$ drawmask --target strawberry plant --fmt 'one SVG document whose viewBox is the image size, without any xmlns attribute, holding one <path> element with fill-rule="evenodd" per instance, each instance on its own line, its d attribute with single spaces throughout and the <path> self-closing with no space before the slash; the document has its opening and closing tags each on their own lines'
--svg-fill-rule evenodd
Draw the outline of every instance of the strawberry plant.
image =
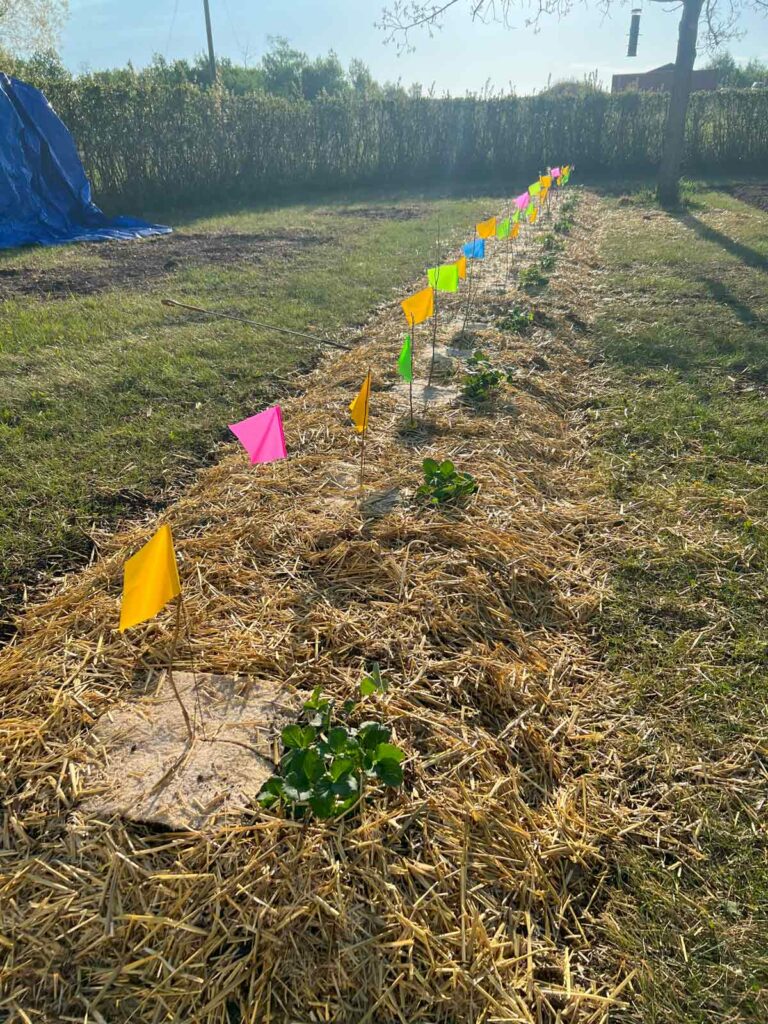
<svg viewBox="0 0 768 1024">
<path fill-rule="evenodd" d="M 441 462 L 427 458 L 423 463 L 424 482 L 416 492 L 417 496 L 426 500 L 431 504 L 436 505 L 458 501 L 476 492 L 478 488 L 476 481 L 470 474 L 456 471 L 454 464 L 449 459 Z"/>
<path fill-rule="evenodd" d="M 496 324 L 498 329 L 522 335 L 527 333 L 534 321 L 534 312 L 521 306 L 512 306 L 508 311 Z"/>
<path fill-rule="evenodd" d="M 550 252 L 543 255 L 539 261 L 539 266 L 542 271 L 549 271 L 555 268 L 556 262 L 556 258 L 555 254 Z"/>
<path fill-rule="evenodd" d="M 539 268 L 534 265 L 522 270 L 519 275 L 519 281 L 522 287 L 528 290 L 537 290 L 545 287 L 548 283 L 548 279 L 544 276 Z"/>
<path fill-rule="evenodd" d="M 477 349 L 468 361 L 468 372 L 463 378 L 463 394 L 465 398 L 474 401 L 486 401 L 506 376 L 504 372 L 493 367 L 485 354 Z"/>
<path fill-rule="evenodd" d="M 337 713 L 333 699 L 325 697 L 317 687 L 303 707 L 302 722 L 285 727 L 281 734 L 283 749 L 278 772 L 263 784 L 257 800 L 265 808 L 283 806 L 293 817 L 302 817 L 309 813 L 320 819 L 335 818 L 351 811 L 362 798 L 366 784 L 399 788 L 402 784 L 404 751 L 391 742 L 391 729 L 380 722 L 368 720 L 355 727 L 348 720 L 360 702 L 346 701 Z M 360 701 L 387 688 L 376 664 L 372 671 L 360 681 Z"/>
<path fill-rule="evenodd" d="M 541 241 L 542 247 L 545 252 L 557 252 L 563 250 L 563 242 L 557 238 L 551 232 L 542 237 Z"/>
</svg>

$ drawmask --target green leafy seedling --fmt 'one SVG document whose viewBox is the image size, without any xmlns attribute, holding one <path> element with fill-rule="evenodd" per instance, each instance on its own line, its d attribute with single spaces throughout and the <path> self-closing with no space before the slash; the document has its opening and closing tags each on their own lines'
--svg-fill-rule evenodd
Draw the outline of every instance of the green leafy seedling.
<svg viewBox="0 0 768 1024">
<path fill-rule="evenodd" d="M 468 400 L 481 402 L 489 399 L 492 393 L 506 377 L 505 373 L 493 367 L 488 358 L 483 352 L 476 350 L 468 361 L 468 372 L 463 378 L 462 384 L 463 388 L 463 396 Z"/>
<path fill-rule="evenodd" d="M 476 481 L 470 474 L 457 471 L 452 461 L 446 460 L 440 462 L 427 458 L 423 463 L 424 483 L 416 490 L 417 497 L 424 499 L 434 505 L 460 501 L 476 492 L 478 488 Z"/>
<path fill-rule="evenodd" d="M 527 333 L 534 321 L 534 312 L 521 306 L 513 306 L 508 311 L 496 324 L 498 329 L 521 335 Z"/>
<path fill-rule="evenodd" d="M 539 268 L 535 265 L 527 268 L 521 271 L 519 277 L 519 281 L 522 287 L 527 290 L 538 290 L 544 288 L 548 283 L 548 279 L 544 276 Z"/>
<path fill-rule="evenodd" d="M 399 788 L 403 782 L 402 762 L 406 756 L 403 750 L 391 742 L 391 729 L 378 721 L 365 721 L 358 727 L 351 726 L 348 718 L 357 705 L 353 700 L 345 702 L 339 715 L 334 716 L 334 702 L 326 698 L 317 687 L 304 705 L 303 713 L 308 724 L 297 723 L 287 726 L 281 733 L 283 749 L 278 772 L 265 782 L 258 795 L 258 802 L 265 808 L 283 808 L 291 816 L 300 818 L 310 814 L 320 819 L 340 817 L 352 810 L 362 797 L 366 780 L 370 781 L 373 790 L 380 783 L 391 788 Z M 373 668 L 360 683 L 360 699 L 387 688 L 379 667 L 375 662 Z"/>
</svg>

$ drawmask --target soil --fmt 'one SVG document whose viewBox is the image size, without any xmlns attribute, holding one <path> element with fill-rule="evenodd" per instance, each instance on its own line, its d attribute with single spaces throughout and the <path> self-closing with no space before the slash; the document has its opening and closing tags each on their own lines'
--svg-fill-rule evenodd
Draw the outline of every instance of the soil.
<svg viewBox="0 0 768 1024">
<path fill-rule="evenodd" d="M 35 295 L 51 299 L 73 295 L 90 295 L 112 287 L 138 287 L 184 269 L 214 264 L 260 263 L 275 260 L 284 261 L 307 249 L 328 242 L 324 236 L 297 232 L 285 232 L 280 234 L 261 233 L 257 234 L 225 233 L 212 234 L 178 233 L 128 242 L 104 242 L 82 243 L 72 250 L 98 256 L 100 264 L 85 266 L 75 260 L 71 266 L 62 265 L 48 268 L 26 267 L 0 267 L 0 301 L 23 295 Z"/>
<path fill-rule="evenodd" d="M 729 192 L 743 202 L 756 206 L 760 210 L 768 212 L 768 184 L 740 184 L 732 186 Z"/>
<path fill-rule="evenodd" d="M 330 209 L 326 211 L 327 215 L 333 217 L 364 218 L 368 220 L 378 220 L 407 221 L 416 219 L 423 215 L 425 209 L 419 206 L 399 207 L 395 206 L 389 207 L 375 206 L 377 207 L 358 207 L 338 209 Z"/>
</svg>

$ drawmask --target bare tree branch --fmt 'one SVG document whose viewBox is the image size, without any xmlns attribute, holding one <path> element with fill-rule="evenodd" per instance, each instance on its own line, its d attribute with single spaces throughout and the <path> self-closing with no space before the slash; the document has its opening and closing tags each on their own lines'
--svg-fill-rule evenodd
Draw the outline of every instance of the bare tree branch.
<svg viewBox="0 0 768 1024">
<path fill-rule="evenodd" d="M 378 26 L 385 34 L 385 42 L 395 42 L 400 49 L 414 49 L 410 42 L 410 34 L 417 30 L 425 30 L 431 35 L 442 27 L 445 15 L 453 8 L 461 5 L 462 0 L 393 0 L 384 9 Z M 571 12 L 578 0 L 463 0 L 472 20 L 500 23 L 511 28 L 511 15 L 516 9 L 523 15 L 525 27 L 537 27 L 543 16 L 550 15 L 560 18 Z M 704 45 L 710 51 L 717 49 L 726 41 L 740 36 L 737 26 L 739 15 L 747 8 L 768 14 L 768 0 L 706 0 L 703 13 Z M 626 6 L 628 0 L 591 0 L 592 6 L 606 14 L 614 6 Z M 664 10 L 680 9 L 677 4 Z M 583 0 L 584 6 L 588 6 L 590 0 Z"/>
</svg>

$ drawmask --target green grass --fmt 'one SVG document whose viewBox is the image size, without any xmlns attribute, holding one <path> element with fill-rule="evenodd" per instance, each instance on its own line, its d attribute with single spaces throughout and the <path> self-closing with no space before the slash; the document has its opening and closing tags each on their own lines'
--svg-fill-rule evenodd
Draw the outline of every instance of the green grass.
<svg viewBox="0 0 768 1024">
<path fill-rule="evenodd" d="M 768 311 L 768 216 L 719 192 L 689 190 L 689 205 L 679 217 L 666 216 L 642 197 L 630 203 L 606 200 L 609 221 L 600 256 L 610 268 L 596 330 L 596 343 L 605 356 L 609 382 L 594 413 L 599 439 L 594 451 L 595 466 L 609 492 L 624 506 L 632 543 L 617 548 L 612 599 L 606 602 L 598 626 L 609 668 L 625 681 L 628 704 L 649 722 L 642 749 L 649 754 L 661 802 L 681 823 L 682 833 L 706 855 L 700 862 L 683 853 L 680 866 L 643 850 L 630 856 L 611 914 L 609 930 L 630 959 L 644 961 L 641 1016 L 654 1024 L 701 1024 L 712 1021 L 762 1022 L 768 1018 L 768 850 L 765 839 L 768 739 Z"/>
<path fill-rule="evenodd" d="M 418 195 L 359 195 L 312 206 L 292 204 L 203 215 L 179 214 L 171 220 L 179 234 L 230 235 L 301 233 L 312 243 L 260 263 L 243 258 L 170 269 L 165 278 L 114 286 L 91 295 L 15 298 L 0 304 L 0 492 L 0 598 L 9 607 L 38 569 L 72 565 L 90 553 L 89 531 L 95 522 L 111 525 L 120 516 L 162 501 L 166 491 L 214 455 L 218 443 L 230 437 L 226 423 L 248 415 L 285 392 L 290 373 L 295 373 L 291 386 L 300 386 L 300 374 L 318 355 L 310 343 L 161 306 L 160 298 L 167 295 L 208 308 L 233 311 L 266 322 L 343 338 L 381 302 L 396 299 L 432 263 L 438 217 L 443 240 L 459 241 L 477 218 L 497 210 L 498 200 L 485 195 L 448 198 Z M 105 265 L 96 247 L 68 247 L 0 253 L 0 272 L 89 275 Z M 125 259 L 134 258 L 135 246 L 152 243 L 126 243 Z"/>
</svg>

